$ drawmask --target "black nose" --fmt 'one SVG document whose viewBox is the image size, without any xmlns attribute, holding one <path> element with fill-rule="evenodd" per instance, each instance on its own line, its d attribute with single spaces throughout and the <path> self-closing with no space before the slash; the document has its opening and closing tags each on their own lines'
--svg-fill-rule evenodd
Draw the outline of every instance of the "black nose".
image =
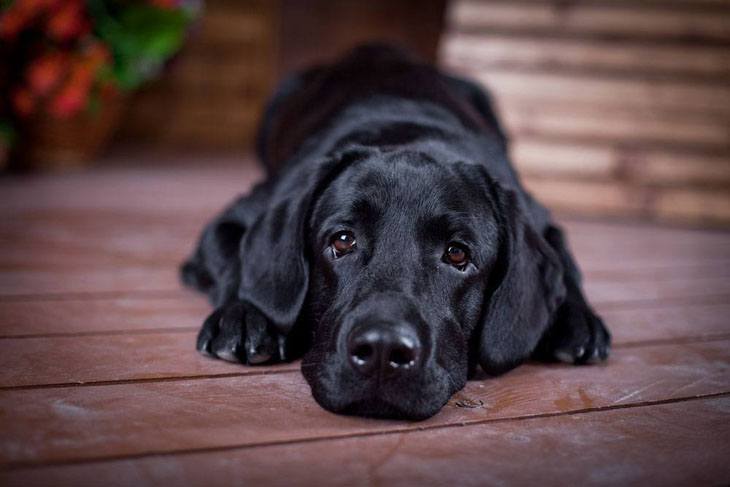
<svg viewBox="0 0 730 487">
<path fill-rule="evenodd" d="M 409 324 L 384 324 L 366 325 L 355 328 L 349 337 L 348 344 L 349 361 L 354 368 L 365 375 L 372 375 L 378 372 L 385 374 L 403 372 L 420 366 L 421 344 L 416 332 Z"/>
</svg>

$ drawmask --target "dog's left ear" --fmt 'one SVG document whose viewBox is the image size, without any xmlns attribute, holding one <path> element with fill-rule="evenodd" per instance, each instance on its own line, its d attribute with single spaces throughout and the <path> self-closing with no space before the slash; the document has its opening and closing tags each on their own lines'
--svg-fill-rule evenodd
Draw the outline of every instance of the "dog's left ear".
<svg viewBox="0 0 730 487">
<path fill-rule="evenodd" d="M 547 328 L 554 313 L 564 298 L 563 271 L 558 256 L 528 218 L 522 202 L 514 191 L 504 188 L 495 181 L 490 181 L 490 189 L 500 227 L 500 244 L 497 262 L 489 278 L 487 306 L 482 318 L 479 346 L 479 363 L 486 372 L 492 374 L 502 373 L 518 365 L 530 356 Z"/>
<path fill-rule="evenodd" d="M 258 310 L 273 326 L 277 332 L 286 335 L 296 323 L 308 291 L 309 275 L 309 257 L 307 253 L 307 227 L 313 203 L 321 192 L 348 164 L 361 155 L 358 151 L 328 157 L 313 171 L 304 164 L 295 167 L 284 176 L 270 200 L 268 207 L 246 232 L 240 247 L 241 273 L 237 299 Z"/>
</svg>

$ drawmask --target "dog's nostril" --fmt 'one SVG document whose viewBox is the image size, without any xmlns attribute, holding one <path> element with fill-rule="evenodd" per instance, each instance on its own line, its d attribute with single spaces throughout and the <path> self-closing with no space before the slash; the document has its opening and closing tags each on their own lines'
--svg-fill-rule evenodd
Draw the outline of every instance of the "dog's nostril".
<svg viewBox="0 0 730 487">
<path fill-rule="evenodd" d="M 354 360 L 360 364 L 363 364 L 369 361 L 372 357 L 374 353 L 373 347 L 368 344 L 361 344 L 355 348 L 352 352 L 352 356 Z"/>
<path fill-rule="evenodd" d="M 394 367 L 408 367 L 412 366 L 415 362 L 413 357 L 413 353 L 407 350 L 394 350 L 390 355 L 390 365 Z"/>
<path fill-rule="evenodd" d="M 397 347 L 391 351 L 389 358 L 389 362 L 392 367 L 404 367 L 406 368 L 415 365 L 415 352 L 414 347 L 406 345 L 406 346 Z"/>
</svg>

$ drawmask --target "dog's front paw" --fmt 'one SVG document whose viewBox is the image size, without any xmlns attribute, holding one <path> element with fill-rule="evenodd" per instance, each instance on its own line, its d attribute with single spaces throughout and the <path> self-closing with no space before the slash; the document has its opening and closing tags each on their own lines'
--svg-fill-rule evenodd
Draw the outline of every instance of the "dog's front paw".
<svg viewBox="0 0 730 487">
<path fill-rule="evenodd" d="M 587 304 L 566 302 L 558 310 L 553 324 L 543 337 L 536 351 L 536 356 L 541 359 L 554 360 L 574 364 L 596 363 L 605 360 L 610 353 L 611 336 L 600 317 L 595 314 Z"/>
<path fill-rule="evenodd" d="M 239 362 L 252 365 L 259 364 L 277 362 L 285 360 L 285 346 L 284 336 L 274 331 L 265 318 L 259 312 L 240 303 L 232 303 L 216 309 L 205 321 L 198 335 L 196 347 L 202 354 L 215 357 L 232 362 Z"/>
</svg>

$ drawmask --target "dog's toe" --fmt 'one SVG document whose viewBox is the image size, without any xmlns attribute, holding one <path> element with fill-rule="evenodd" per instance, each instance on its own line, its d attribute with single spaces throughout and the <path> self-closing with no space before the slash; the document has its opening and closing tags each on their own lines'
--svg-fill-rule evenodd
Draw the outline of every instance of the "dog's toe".
<svg viewBox="0 0 730 487">
<path fill-rule="evenodd" d="M 555 322 L 542 339 L 536 352 L 538 358 L 558 361 L 573 364 L 591 364 L 603 361 L 608 357 L 610 350 L 610 335 L 600 318 L 586 305 L 577 305 L 566 302 L 557 313 Z"/>
<path fill-rule="evenodd" d="M 235 303 L 216 309 L 205 321 L 198 335 L 196 346 L 197 350 L 204 355 L 213 357 L 232 362 L 239 362 L 254 365 L 279 361 L 284 359 L 283 336 L 277 334 L 262 315 L 253 309 L 246 309 L 242 303 Z"/>
</svg>

